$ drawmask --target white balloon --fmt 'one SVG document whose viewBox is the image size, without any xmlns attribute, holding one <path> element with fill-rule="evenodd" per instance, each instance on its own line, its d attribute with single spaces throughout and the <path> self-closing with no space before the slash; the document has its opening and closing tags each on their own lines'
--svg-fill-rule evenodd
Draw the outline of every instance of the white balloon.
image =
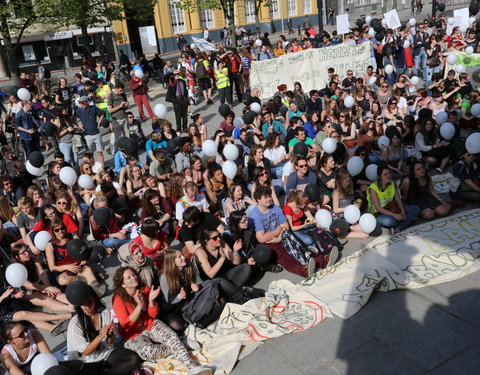
<svg viewBox="0 0 480 375">
<path fill-rule="evenodd" d="M 80 187 L 84 189 L 92 189 L 94 186 L 93 180 L 91 176 L 86 174 L 83 174 L 78 177 L 78 181 L 77 182 Z"/>
<path fill-rule="evenodd" d="M 191 43 L 190 47 L 192 48 L 190 49 L 195 49 L 196 48 L 196 44 L 195 43 Z"/>
<path fill-rule="evenodd" d="M 352 177 L 357 175 L 360 174 L 363 169 L 364 165 L 364 163 L 361 157 L 357 156 L 354 156 L 348 160 L 347 165 L 347 169 L 350 174 Z"/>
<path fill-rule="evenodd" d="M 385 66 L 384 69 L 386 74 L 390 74 L 393 73 L 394 68 L 393 67 L 391 64 L 389 64 Z"/>
<path fill-rule="evenodd" d="M 360 227 L 362 231 L 368 234 L 374 231 L 377 225 L 377 221 L 374 215 L 373 215 L 369 213 L 365 213 L 360 217 L 359 222 Z"/>
<path fill-rule="evenodd" d="M 260 114 L 261 108 L 261 107 L 259 103 L 255 102 L 251 104 L 250 105 L 250 109 L 254 112 L 258 114 L 259 112 Z"/>
<path fill-rule="evenodd" d="M 448 122 L 446 122 L 442 124 L 440 128 L 440 134 L 444 139 L 448 141 L 452 139 L 455 133 L 455 129 L 454 125 Z"/>
<path fill-rule="evenodd" d="M 22 101 L 30 101 L 31 97 L 31 94 L 29 90 L 25 88 L 19 88 L 17 92 L 17 97 Z"/>
<path fill-rule="evenodd" d="M 455 53 L 451 53 L 447 55 L 447 63 L 450 65 L 454 65 L 456 63 L 457 59 L 457 55 Z"/>
<path fill-rule="evenodd" d="M 416 25 L 416 19 L 414 18 L 410 18 L 409 21 L 411 27 L 412 25 L 412 27 Z"/>
<path fill-rule="evenodd" d="M 449 25 L 453 25 L 455 21 L 453 17 L 449 17 L 447 20 L 447 22 Z"/>
<path fill-rule="evenodd" d="M 468 46 L 467 48 L 466 46 L 465 53 L 468 55 L 472 55 L 474 52 L 474 48 L 472 46 Z"/>
<path fill-rule="evenodd" d="M 377 142 L 379 146 L 379 147 L 383 148 L 387 147 L 390 143 L 390 141 L 388 137 L 386 136 L 380 136 Z"/>
<path fill-rule="evenodd" d="M 26 268 L 23 264 L 19 263 L 13 263 L 8 266 L 5 272 L 5 277 L 7 281 L 12 287 L 17 288 L 22 287 L 26 280 L 28 276 L 28 272 Z"/>
<path fill-rule="evenodd" d="M 228 144 L 224 147 L 223 152 L 223 154 L 227 160 L 235 161 L 238 157 L 239 155 L 239 151 L 235 144 Z"/>
<path fill-rule="evenodd" d="M 372 38 L 374 38 L 376 33 L 375 34 L 375 30 L 373 28 L 369 28 L 368 35 Z"/>
<path fill-rule="evenodd" d="M 370 86 L 374 85 L 377 79 L 377 77 L 371 77 L 369 80 L 369 84 Z"/>
<path fill-rule="evenodd" d="M 318 226 L 322 228 L 329 228 L 333 220 L 332 215 L 329 210 L 323 209 L 319 209 L 315 215 L 315 220 Z"/>
<path fill-rule="evenodd" d="M 465 66 L 462 64 L 457 64 L 456 66 L 455 64 L 455 69 L 456 73 L 460 74 L 464 72 L 465 70 Z"/>
<path fill-rule="evenodd" d="M 164 104 L 160 103 L 159 103 L 155 105 L 154 109 L 154 113 L 157 117 L 161 119 L 165 119 L 167 114 L 167 108 Z"/>
<path fill-rule="evenodd" d="M 77 180 L 77 175 L 74 169 L 71 167 L 66 166 L 66 167 L 61 168 L 59 175 L 61 181 L 68 186 L 70 185 L 74 185 Z"/>
<path fill-rule="evenodd" d="M 29 173 L 34 176 L 39 177 L 43 175 L 43 170 L 40 168 L 35 167 L 32 165 L 31 165 L 30 161 L 27 160 L 26 164 L 25 165 L 28 173 Z"/>
<path fill-rule="evenodd" d="M 417 76 L 413 76 L 410 80 L 413 85 L 417 85 L 419 82 L 419 78 Z"/>
<path fill-rule="evenodd" d="M 263 43 L 262 42 L 260 39 L 258 39 L 255 41 L 255 45 L 258 47 L 261 47 Z"/>
<path fill-rule="evenodd" d="M 241 128 L 244 124 L 244 123 L 243 119 L 239 118 L 235 118 L 233 121 L 233 125 L 237 128 Z"/>
<path fill-rule="evenodd" d="M 77 97 L 75 100 L 75 106 L 78 108 L 82 107 L 81 106 L 80 101 L 80 97 Z"/>
<path fill-rule="evenodd" d="M 142 79 L 144 75 L 143 71 L 139 69 L 135 69 L 137 70 L 134 70 L 134 74 L 137 78 Z"/>
<path fill-rule="evenodd" d="M 345 208 L 345 210 L 343 214 L 345 219 L 349 224 L 353 224 L 357 223 L 360 217 L 360 209 L 355 205 L 350 205 Z"/>
<path fill-rule="evenodd" d="M 326 138 L 322 143 L 322 148 L 324 152 L 331 154 L 335 152 L 337 147 L 337 142 L 332 138 Z"/>
<path fill-rule="evenodd" d="M 223 174 L 228 178 L 232 180 L 236 175 L 237 173 L 237 167 L 236 163 L 230 160 L 228 160 L 224 162 L 222 169 Z"/>
<path fill-rule="evenodd" d="M 377 180 L 377 175 L 378 165 L 374 164 L 371 164 L 367 166 L 365 170 L 366 177 L 371 181 L 373 181 L 373 182 Z"/>
<path fill-rule="evenodd" d="M 446 111 L 442 111 L 438 113 L 437 112 L 436 118 L 435 118 L 438 125 L 442 125 L 443 124 L 447 121 L 448 117 L 448 113 Z"/>
<path fill-rule="evenodd" d="M 480 133 L 471 133 L 467 138 L 465 144 L 466 148 L 469 153 L 474 154 L 480 153 Z"/>
<path fill-rule="evenodd" d="M 403 44 L 403 48 L 406 49 L 410 47 L 410 42 L 407 40 L 405 40 Z"/>
<path fill-rule="evenodd" d="M 461 25 L 460 27 L 460 31 L 463 33 L 465 33 L 467 30 L 469 28 L 465 25 Z"/>
<path fill-rule="evenodd" d="M 346 96 L 344 100 L 344 104 L 346 108 L 352 108 L 354 106 L 355 102 L 354 98 L 353 97 L 349 95 L 350 96 Z"/>
<path fill-rule="evenodd" d="M 34 239 L 34 243 L 37 248 L 42 251 L 44 251 L 48 242 L 52 239 L 52 238 L 51 234 L 47 231 L 40 231 L 35 235 Z"/>
<path fill-rule="evenodd" d="M 470 17 L 468 21 L 470 27 L 476 20 L 476 18 L 474 17 Z"/>
<path fill-rule="evenodd" d="M 205 155 L 206 155 L 210 157 L 215 156 L 215 155 L 217 152 L 217 144 L 212 140 L 205 140 L 202 145 L 202 149 Z"/>
<path fill-rule="evenodd" d="M 41 353 L 34 357 L 34 358 L 31 365 L 31 371 L 32 375 L 44 375 L 47 370 L 52 367 L 58 365 L 58 362 L 56 358 L 52 354 L 48 353 Z"/>
<path fill-rule="evenodd" d="M 381 23 L 383 26 L 387 26 L 387 21 L 384 17 L 381 21 Z"/>
<path fill-rule="evenodd" d="M 370 17 L 372 16 L 366 16 L 365 18 L 365 22 L 368 23 L 370 23 L 372 18 Z"/>
<path fill-rule="evenodd" d="M 480 105 L 479 103 L 475 103 L 471 108 L 471 110 L 470 111 L 473 116 L 477 116 L 480 115 Z"/>
<path fill-rule="evenodd" d="M 101 163 L 97 161 L 92 167 L 92 172 L 95 173 L 95 174 L 100 172 L 103 168 L 103 167 Z"/>
</svg>

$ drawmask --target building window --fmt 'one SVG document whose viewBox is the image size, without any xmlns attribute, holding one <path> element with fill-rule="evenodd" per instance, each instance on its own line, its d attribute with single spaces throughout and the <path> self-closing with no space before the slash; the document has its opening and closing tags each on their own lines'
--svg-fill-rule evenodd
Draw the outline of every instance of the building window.
<svg viewBox="0 0 480 375">
<path fill-rule="evenodd" d="M 209 28 L 209 29 L 214 27 L 214 24 L 213 13 L 211 9 L 201 9 L 200 11 L 202 27 L 204 27 Z"/>
<path fill-rule="evenodd" d="M 173 2 L 169 1 L 169 5 L 171 20 L 171 22 L 173 33 L 177 33 L 184 32 L 186 31 L 185 27 L 185 23 L 183 11 L 181 8 L 177 7 L 175 2 Z"/>
<path fill-rule="evenodd" d="M 287 0 L 288 15 L 290 16 L 294 16 L 298 14 L 297 13 L 296 0 Z"/>
<path fill-rule="evenodd" d="M 306 14 L 311 13 L 311 0 L 302 0 L 303 13 Z"/>
<path fill-rule="evenodd" d="M 275 19 L 280 18 L 279 7 L 278 0 L 271 0 L 270 3 L 270 15 L 271 19 Z"/>
<path fill-rule="evenodd" d="M 245 12 L 246 22 L 249 23 L 255 22 L 255 0 L 245 0 L 244 5 L 245 3 Z"/>
</svg>

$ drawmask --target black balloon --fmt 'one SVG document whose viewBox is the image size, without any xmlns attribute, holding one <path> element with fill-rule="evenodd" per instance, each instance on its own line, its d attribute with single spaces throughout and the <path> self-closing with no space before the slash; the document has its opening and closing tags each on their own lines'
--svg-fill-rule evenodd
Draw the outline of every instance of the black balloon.
<svg viewBox="0 0 480 375">
<path fill-rule="evenodd" d="M 104 118 L 104 120 L 103 118 L 100 125 L 104 128 L 108 128 L 110 124 L 110 121 L 108 119 Z"/>
<path fill-rule="evenodd" d="M 75 260 L 80 261 L 88 260 L 90 256 L 90 252 L 87 247 L 84 241 L 80 239 L 73 239 L 68 242 L 67 247 L 67 252 L 69 256 Z"/>
<path fill-rule="evenodd" d="M 271 252 L 270 248 L 266 245 L 257 245 L 253 251 L 253 257 L 256 263 L 262 265 L 263 265 L 267 264 L 270 260 L 271 256 Z"/>
<path fill-rule="evenodd" d="M 420 121 L 426 119 L 431 119 L 433 115 L 433 111 L 431 109 L 427 108 L 422 108 L 418 113 L 418 118 Z"/>
<path fill-rule="evenodd" d="M 218 110 L 219 114 L 224 117 L 226 117 L 231 110 L 230 106 L 229 105 L 224 103 L 225 104 L 221 104 Z"/>
<path fill-rule="evenodd" d="M 303 158 L 307 156 L 308 152 L 308 146 L 303 142 L 299 142 L 294 146 L 293 151 L 294 155 L 297 157 Z"/>
<path fill-rule="evenodd" d="M 58 365 L 51 367 L 44 372 L 44 375 L 71 375 L 71 372 L 65 367 L 61 365 Z"/>
<path fill-rule="evenodd" d="M 149 82 L 149 78 L 145 76 L 141 79 L 141 80 L 143 84 L 148 84 Z"/>
<path fill-rule="evenodd" d="M 238 144 L 236 146 L 239 152 L 238 160 L 239 159 L 243 159 L 244 155 L 244 150 L 243 146 L 242 146 Z"/>
<path fill-rule="evenodd" d="M 180 149 L 180 147 L 181 137 L 175 137 L 168 141 L 167 146 L 168 151 L 172 154 L 176 154 Z"/>
<path fill-rule="evenodd" d="M 480 83 L 480 69 L 475 70 L 472 74 L 472 80 L 478 83 Z"/>
<path fill-rule="evenodd" d="M 100 245 L 95 245 L 91 250 L 91 255 L 89 261 L 89 262 L 96 263 L 100 263 L 106 256 L 106 250 L 104 246 Z"/>
<path fill-rule="evenodd" d="M 374 24 L 373 26 L 372 24 L 372 28 L 373 28 L 375 32 L 380 33 L 384 31 L 384 27 L 382 26 L 381 22 Z"/>
<path fill-rule="evenodd" d="M 472 1 L 469 6 L 469 12 L 471 16 L 475 16 L 479 12 L 480 8 L 478 3 L 476 1 Z"/>
<path fill-rule="evenodd" d="M 375 39 L 380 42 L 384 39 L 384 34 L 381 32 L 377 32 L 375 35 Z"/>
<path fill-rule="evenodd" d="M 381 235 L 382 235 L 382 227 L 377 223 L 376 227 L 373 232 L 372 231 L 369 235 L 372 237 L 377 237 Z"/>
<path fill-rule="evenodd" d="M 51 122 L 46 122 L 44 125 L 44 134 L 47 136 L 51 136 L 55 135 L 57 129 L 55 125 Z"/>
<path fill-rule="evenodd" d="M 96 80 L 98 76 L 96 72 L 89 72 L 88 75 L 89 80 L 93 80 L 92 81 Z"/>
<path fill-rule="evenodd" d="M 117 142 L 117 146 L 120 150 L 125 151 L 126 141 L 130 138 L 123 136 L 119 138 Z"/>
<path fill-rule="evenodd" d="M 111 213 L 110 209 L 105 207 L 100 207 L 96 209 L 95 210 L 93 216 L 95 223 L 100 227 L 107 227 L 110 222 L 112 214 Z"/>
<path fill-rule="evenodd" d="M 339 238 L 345 237 L 349 232 L 349 226 L 348 222 L 344 219 L 335 219 L 330 226 L 330 232 L 334 234 Z"/>
<path fill-rule="evenodd" d="M 314 184 L 308 184 L 305 188 L 305 193 L 311 202 L 315 202 L 319 199 L 320 195 L 320 189 L 318 185 Z"/>
<path fill-rule="evenodd" d="M 75 306 L 80 306 L 88 300 L 90 293 L 89 286 L 82 281 L 78 280 L 68 285 L 65 292 L 67 300 L 71 304 Z"/>
<path fill-rule="evenodd" d="M 90 71 L 87 69 L 86 69 L 81 72 L 82 76 L 86 78 L 87 77 L 89 76 Z"/>
<path fill-rule="evenodd" d="M 248 125 L 253 124 L 254 120 L 255 120 L 256 114 L 255 112 L 250 111 L 243 114 L 243 119 L 244 123 Z"/>
<path fill-rule="evenodd" d="M 28 160 L 33 167 L 39 168 L 43 166 L 44 162 L 44 157 L 41 152 L 35 151 L 28 156 Z"/>
<path fill-rule="evenodd" d="M 437 7 L 438 11 L 442 12 L 444 11 L 446 6 L 445 5 L 444 3 L 437 3 Z"/>
<path fill-rule="evenodd" d="M 139 146 L 137 140 L 132 138 L 128 138 L 125 142 L 125 152 L 129 155 L 136 155 L 138 151 Z"/>
</svg>

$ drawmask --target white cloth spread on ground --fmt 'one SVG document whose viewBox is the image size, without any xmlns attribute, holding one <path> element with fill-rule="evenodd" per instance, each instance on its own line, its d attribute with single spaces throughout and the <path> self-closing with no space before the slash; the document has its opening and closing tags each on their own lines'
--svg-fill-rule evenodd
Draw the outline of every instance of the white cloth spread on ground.
<svg viewBox="0 0 480 375">
<path fill-rule="evenodd" d="M 253 352 L 263 340 L 310 328 L 333 314 L 346 319 L 358 312 L 366 303 L 375 290 L 388 291 L 399 289 L 412 289 L 459 279 L 480 269 L 480 262 L 476 260 L 480 255 L 480 208 L 413 227 L 392 237 L 384 236 L 376 239 L 355 254 L 342 260 L 334 266 L 321 271 L 297 285 L 285 280 L 278 280 L 271 283 L 266 297 L 250 301 L 243 305 L 227 304 L 218 322 L 203 330 L 190 326 L 187 332 L 189 340 L 195 340 L 202 346 L 201 355 L 209 360 L 217 369 L 216 374 L 228 374 L 238 360 Z M 180 365 L 173 358 L 158 362 L 156 374 L 182 374 Z M 167 370 L 167 365 L 173 366 L 173 371 Z"/>
</svg>

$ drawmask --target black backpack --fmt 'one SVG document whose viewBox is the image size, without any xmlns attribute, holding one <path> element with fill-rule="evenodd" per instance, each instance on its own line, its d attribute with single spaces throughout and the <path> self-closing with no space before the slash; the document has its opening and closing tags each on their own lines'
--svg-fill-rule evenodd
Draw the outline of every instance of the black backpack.
<svg viewBox="0 0 480 375">
<path fill-rule="evenodd" d="M 336 247 L 340 253 L 343 250 L 344 246 L 337 238 L 335 235 L 321 228 L 316 228 L 316 229 L 308 233 L 313 239 L 315 244 L 319 251 L 319 254 L 324 255 L 329 255 L 333 248 Z"/>
<path fill-rule="evenodd" d="M 182 308 L 182 316 L 188 323 L 197 324 L 206 316 L 210 314 L 216 307 L 220 305 L 219 298 L 220 294 L 219 279 L 210 279 L 212 280 L 207 280 L 202 283 L 202 288 L 198 291 L 194 293 L 193 297 L 186 302 Z"/>
<path fill-rule="evenodd" d="M 51 71 L 47 68 L 44 67 L 44 78 L 50 79 L 51 77 Z"/>
<path fill-rule="evenodd" d="M 198 79 L 202 79 L 209 78 L 208 72 L 206 66 L 205 68 L 204 60 L 199 60 L 196 65 L 196 78 Z"/>
</svg>

